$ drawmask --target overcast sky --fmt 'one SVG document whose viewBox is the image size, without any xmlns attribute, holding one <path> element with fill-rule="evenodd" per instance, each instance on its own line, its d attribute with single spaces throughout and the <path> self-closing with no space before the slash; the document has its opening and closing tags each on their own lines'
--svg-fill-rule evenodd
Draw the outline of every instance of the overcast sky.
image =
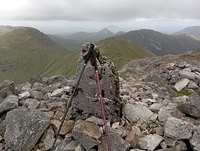
<svg viewBox="0 0 200 151">
<path fill-rule="evenodd" d="M 138 29 L 147 28 L 165 32 L 174 32 L 182 29 L 188 26 L 200 26 L 200 0 L 0 0 L 0 25 L 25 26 L 29 26 L 37 28 L 42 31 L 46 33 L 55 33 L 57 32 L 64 33 L 72 31 L 97 31 L 101 29 L 110 25 L 116 25 L 119 29 L 124 30 L 134 30 Z"/>
</svg>

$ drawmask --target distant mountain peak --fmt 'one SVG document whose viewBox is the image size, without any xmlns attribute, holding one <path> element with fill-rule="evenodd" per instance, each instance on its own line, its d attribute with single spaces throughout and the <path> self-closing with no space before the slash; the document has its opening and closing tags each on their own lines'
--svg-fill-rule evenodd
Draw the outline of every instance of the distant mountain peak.
<svg viewBox="0 0 200 151">
<path fill-rule="evenodd" d="M 115 25 L 110 25 L 106 27 L 108 29 L 114 33 L 116 33 L 120 31 L 122 31 L 122 29 Z"/>
<path fill-rule="evenodd" d="M 101 34 L 110 35 L 114 35 L 114 33 L 109 30 L 110 29 L 104 28 L 98 32 L 96 33 Z"/>
</svg>

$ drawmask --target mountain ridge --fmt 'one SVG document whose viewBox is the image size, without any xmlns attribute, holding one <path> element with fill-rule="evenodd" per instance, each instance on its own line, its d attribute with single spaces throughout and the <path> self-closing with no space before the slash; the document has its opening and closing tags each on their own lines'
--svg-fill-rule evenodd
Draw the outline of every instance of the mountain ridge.
<svg viewBox="0 0 200 151">
<path fill-rule="evenodd" d="M 1 58 L 0 64 L 1 68 L 0 73 L 0 80 L 9 78 L 19 83 L 26 81 L 29 77 L 34 75 L 39 76 L 46 76 L 48 77 L 53 75 L 62 74 L 69 76 L 75 74 L 77 63 L 80 56 L 80 51 L 72 52 L 67 50 L 53 41 L 40 31 L 36 29 L 27 27 L 16 29 L 0 37 L 0 48 Z M 153 54 L 137 45 L 114 37 L 100 41 L 97 45 L 98 45 L 102 54 L 103 55 L 107 56 L 112 62 L 113 60 L 119 69 L 124 65 L 133 59 L 146 57 L 154 55 Z M 79 49 L 81 49 L 81 45 L 79 45 Z"/>
<path fill-rule="evenodd" d="M 131 31 L 124 34 L 118 35 L 118 37 L 120 37 L 130 42 L 133 42 L 138 44 L 144 48 L 148 49 L 149 50 L 156 55 L 160 55 L 175 54 L 183 53 L 192 49 L 196 49 L 200 48 L 200 41 L 197 40 L 191 37 L 190 37 L 183 35 L 179 36 L 175 35 L 170 35 L 164 34 L 160 32 L 152 30 L 146 29 L 141 29 L 139 30 Z M 191 44 L 193 43 L 194 45 Z"/>
<path fill-rule="evenodd" d="M 190 26 L 188 27 L 187 27 L 179 31 L 174 33 L 174 35 L 186 34 L 187 35 L 192 35 L 196 37 L 200 38 L 200 26 Z"/>
<path fill-rule="evenodd" d="M 84 31 L 74 33 L 74 34 L 63 36 L 62 37 L 62 38 L 57 36 L 53 36 L 49 35 L 50 38 L 58 43 L 63 45 L 66 48 L 73 51 L 77 51 L 83 43 L 90 42 L 94 42 L 94 43 L 99 41 L 100 40 L 110 37 L 114 36 L 115 34 L 108 29 L 107 28 L 103 28 L 102 30 L 95 32 L 82 32 Z"/>
<path fill-rule="evenodd" d="M 33 75 L 40 76 L 46 76 L 48 77 L 53 75 L 62 74 L 69 76 L 72 76 L 75 72 L 77 64 L 78 58 L 80 57 L 80 53 L 82 42 L 80 45 L 76 45 L 79 51 L 73 52 L 67 50 L 53 41 L 49 38 L 43 33 L 36 29 L 28 27 L 23 27 L 11 31 L 1 36 L 0 37 L 0 68 L 1 66 L 0 75 L 0 80 L 8 78 L 21 82 L 25 81 Z M 104 39 L 96 43 L 99 47 L 102 54 L 106 56 L 117 65 L 118 69 L 120 69 L 132 60 L 140 58 L 150 57 L 155 56 L 149 50 L 142 47 L 138 44 L 124 39 L 119 36 L 114 37 L 116 36 Z M 196 45 L 196 41 L 190 41 L 191 37 L 187 36 L 179 35 L 175 38 L 183 39 L 182 44 L 192 45 Z M 155 35 L 168 36 L 154 31 L 149 31 L 154 33 Z M 110 33 L 108 29 L 104 29 L 98 32 L 106 33 Z M 140 34 L 139 40 L 141 37 L 141 32 Z"/>
</svg>

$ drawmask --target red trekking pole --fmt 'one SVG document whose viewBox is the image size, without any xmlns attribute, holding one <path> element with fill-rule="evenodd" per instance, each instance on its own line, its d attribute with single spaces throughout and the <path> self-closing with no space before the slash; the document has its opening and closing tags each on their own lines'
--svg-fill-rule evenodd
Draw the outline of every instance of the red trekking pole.
<svg viewBox="0 0 200 151">
<path fill-rule="evenodd" d="M 82 68 L 80 74 L 76 83 L 73 91 L 67 104 L 66 110 L 63 117 L 62 116 L 61 123 L 55 137 L 55 139 L 53 143 L 52 147 L 50 151 L 53 151 L 59 134 L 65 119 L 67 115 L 69 109 L 71 105 L 73 98 L 74 97 L 78 87 L 80 81 L 86 66 L 90 58 L 91 65 L 95 67 L 95 70 L 96 74 L 95 74 L 98 87 L 98 88 L 100 99 L 101 106 L 103 118 L 105 128 L 105 132 L 107 141 L 108 151 L 111 151 L 111 147 L 109 138 L 108 137 L 108 129 L 106 123 L 106 119 L 104 106 L 102 97 L 100 84 L 98 70 L 96 60 L 96 54 L 94 50 L 94 45 L 92 44 L 91 43 L 90 48 L 88 54 L 87 54 Z"/>
<path fill-rule="evenodd" d="M 101 107 L 103 118 L 105 130 L 106 138 L 107 145 L 108 151 L 111 151 L 111 146 L 109 137 L 108 132 L 108 130 L 106 122 L 106 117 L 104 105 L 102 95 L 101 87 L 100 84 L 99 75 L 96 59 L 96 53 L 93 49 L 92 54 L 93 55 L 90 55 L 91 64 L 92 65 L 95 67 L 95 75 L 97 83 L 98 89 L 100 100 Z"/>
</svg>

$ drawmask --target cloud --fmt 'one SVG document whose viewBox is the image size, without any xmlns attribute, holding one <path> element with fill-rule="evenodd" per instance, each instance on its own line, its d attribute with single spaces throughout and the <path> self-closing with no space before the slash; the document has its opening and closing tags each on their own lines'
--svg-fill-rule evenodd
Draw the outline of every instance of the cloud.
<svg viewBox="0 0 200 151">
<path fill-rule="evenodd" d="M 157 20 L 180 19 L 189 19 L 200 20 L 200 9 L 198 8 L 200 5 L 200 0 L 137 0 L 16 0 L 2 0 L 0 7 L 0 19 L 9 20 L 57 20 L 80 21 L 102 21 L 100 22 L 115 21 L 140 20 L 142 19 L 147 20 Z"/>
</svg>

